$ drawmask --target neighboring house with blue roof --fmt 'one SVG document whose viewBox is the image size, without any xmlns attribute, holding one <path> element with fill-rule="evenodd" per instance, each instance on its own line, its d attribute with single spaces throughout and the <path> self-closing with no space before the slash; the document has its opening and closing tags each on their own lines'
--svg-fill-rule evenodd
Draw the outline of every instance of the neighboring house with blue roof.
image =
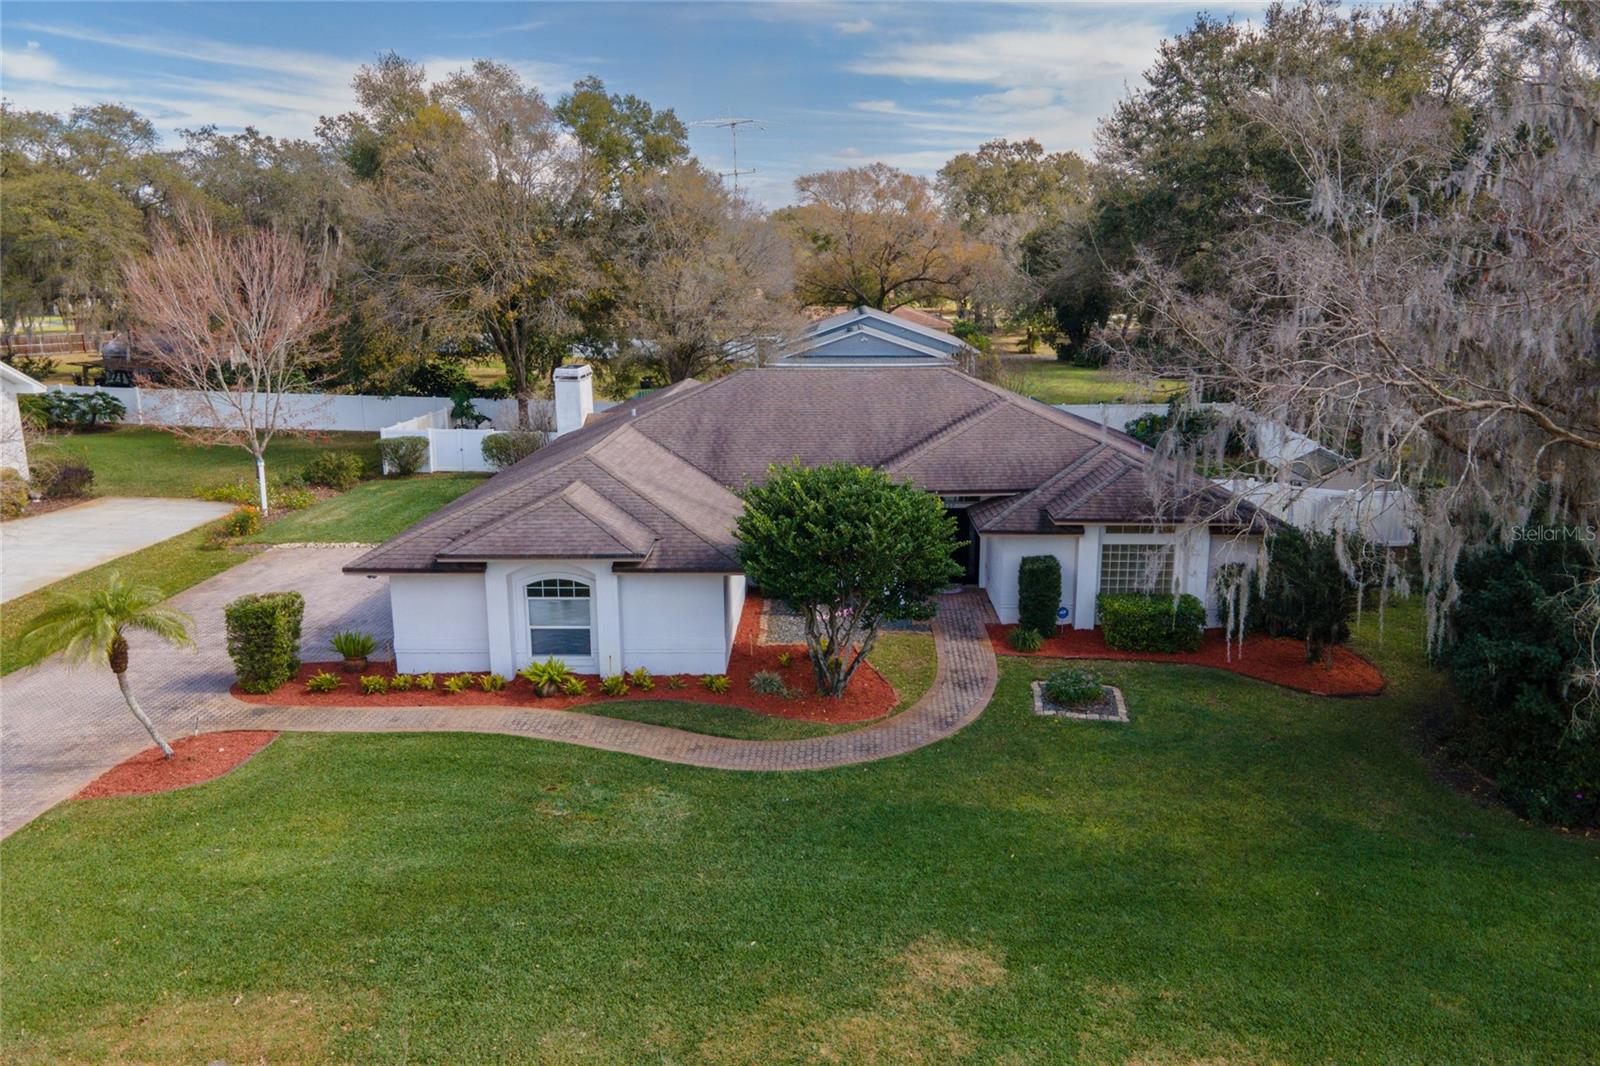
<svg viewBox="0 0 1600 1066">
<path fill-rule="evenodd" d="M 773 364 L 778 366 L 875 365 L 895 366 L 952 365 L 975 353 L 971 347 L 950 333 L 919 324 L 906 318 L 867 307 L 859 307 L 833 315 L 814 324 Z"/>
</svg>

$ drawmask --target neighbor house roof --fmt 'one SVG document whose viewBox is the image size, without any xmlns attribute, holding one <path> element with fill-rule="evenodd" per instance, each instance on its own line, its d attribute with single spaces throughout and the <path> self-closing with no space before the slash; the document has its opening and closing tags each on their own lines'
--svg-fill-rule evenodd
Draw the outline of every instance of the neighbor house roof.
<svg viewBox="0 0 1600 1066">
<path fill-rule="evenodd" d="M 858 307 L 831 315 L 812 324 L 778 362 L 782 365 L 846 364 L 912 362 L 920 364 L 946 364 L 969 351 L 968 346 L 945 329 L 935 328 L 913 318 L 866 307 Z"/>
<path fill-rule="evenodd" d="M 617 566 L 653 571 L 738 572 L 734 526 L 741 509 L 737 489 L 763 479 L 772 464 L 862 463 L 946 496 L 994 496 L 971 509 L 978 532 L 1062 533 L 1084 522 L 1147 523 L 1162 520 L 1149 494 L 1151 452 L 1126 435 L 967 376 L 948 366 L 864 370 L 814 367 L 747 369 L 710 382 L 687 381 L 614 408 L 555 441 L 348 566 L 359 573 L 463 569 L 497 558 L 612 558 Z M 1190 503 L 1225 504 L 1232 498 L 1201 484 Z M 1242 521 L 1254 521 L 1254 510 L 1240 503 Z"/>
</svg>

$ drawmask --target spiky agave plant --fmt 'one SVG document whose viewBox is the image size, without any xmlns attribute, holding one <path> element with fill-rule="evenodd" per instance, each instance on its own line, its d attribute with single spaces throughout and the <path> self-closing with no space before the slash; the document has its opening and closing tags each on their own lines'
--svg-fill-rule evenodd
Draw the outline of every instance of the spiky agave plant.
<svg viewBox="0 0 1600 1066">
<path fill-rule="evenodd" d="M 129 647 L 126 634 L 131 631 L 149 632 L 176 646 L 194 646 L 188 628 L 193 619 L 179 610 L 163 605 L 163 595 L 157 587 L 126 581 L 118 572 L 111 573 L 103 586 L 90 592 L 71 595 L 39 616 L 19 638 L 20 645 L 42 656 L 59 652 L 74 665 L 102 659 L 111 667 L 129 709 L 168 758 L 174 751 L 162 737 L 132 692 L 128 683 Z"/>
</svg>

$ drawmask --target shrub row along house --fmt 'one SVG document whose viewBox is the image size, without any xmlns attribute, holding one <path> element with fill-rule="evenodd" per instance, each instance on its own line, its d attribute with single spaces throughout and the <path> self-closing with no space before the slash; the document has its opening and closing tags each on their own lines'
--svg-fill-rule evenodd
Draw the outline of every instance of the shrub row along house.
<svg viewBox="0 0 1600 1066">
<path fill-rule="evenodd" d="M 1253 559 L 1264 518 L 1205 484 L 1176 507 L 1156 507 L 1149 490 L 1151 453 L 1132 438 L 962 374 L 954 365 L 959 340 L 872 311 L 854 311 L 820 322 L 777 365 L 740 371 L 710 382 L 685 381 L 598 415 L 348 566 L 350 572 L 389 575 L 397 669 L 407 672 L 491 670 L 504 674 L 554 655 L 579 672 L 719 673 L 725 668 L 746 594 L 733 532 L 743 485 L 762 480 L 771 464 L 848 462 L 872 466 L 941 496 L 958 521 L 964 582 L 986 589 L 1002 622 L 1017 620 L 1018 562 L 1027 555 L 1054 554 L 1062 568 L 1061 620 L 1078 628 L 1094 627 L 1096 594 L 1157 587 L 1195 594 L 1213 605 L 1211 574 L 1227 561 Z M 557 407 L 588 395 L 587 367 L 566 367 L 557 373 Z M 1198 526 L 1182 519 L 1200 514 L 1225 516 Z"/>
</svg>

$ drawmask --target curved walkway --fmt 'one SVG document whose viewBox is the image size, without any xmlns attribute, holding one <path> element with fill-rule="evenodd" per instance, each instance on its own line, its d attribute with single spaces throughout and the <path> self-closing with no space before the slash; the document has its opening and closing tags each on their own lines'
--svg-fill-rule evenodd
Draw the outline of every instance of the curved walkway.
<svg viewBox="0 0 1600 1066">
<path fill-rule="evenodd" d="M 560 742 L 705 768 L 752 771 L 786 771 L 823 769 L 871 761 L 905 753 L 952 735 L 976 718 L 990 702 L 997 682 L 997 664 L 984 627 L 993 615 L 985 594 L 971 590 L 942 598 L 933 627 L 938 658 L 935 682 L 923 698 L 911 707 L 880 724 L 848 732 L 801 740 L 767 741 L 713 737 L 671 728 L 576 712 L 527 708 L 471 709 L 432 707 L 374 709 L 244 706 L 207 724 L 212 728 L 326 732 L 468 732 L 501 734 Z"/>
</svg>

